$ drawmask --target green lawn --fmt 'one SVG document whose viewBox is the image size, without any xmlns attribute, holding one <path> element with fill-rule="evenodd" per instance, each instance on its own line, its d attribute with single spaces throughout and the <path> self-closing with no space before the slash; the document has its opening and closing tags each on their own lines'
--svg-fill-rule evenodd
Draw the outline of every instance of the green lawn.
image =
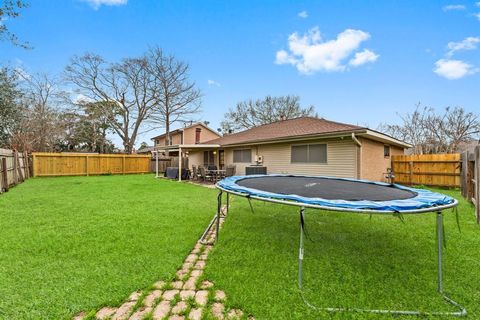
<svg viewBox="0 0 480 320">
<path fill-rule="evenodd" d="M 435 213 L 405 217 L 405 223 L 393 216 L 374 216 L 329 212 L 307 209 L 306 218 L 307 230 L 314 242 L 306 240 L 306 246 L 304 282 L 306 299 L 320 307 L 345 307 L 436 310 L 454 311 L 436 292 Z M 257 202 L 253 202 L 255 213 L 251 212 L 246 199 L 235 197 L 226 223 L 220 234 L 220 242 L 212 252 L 205 274 L 227 293 L 231 306 L 239 307 L 261 319 L 364 319 L 393 318 L 389 316 L 359 314 L 332 314 L 313 311 L 305 306 L 297 288 L 297 266 L 299 235 L 298 208 Z M 480 319 L 480 227 L 476 224 L 472 206 L 465 201 L 461 200 L 459 208 L 461 232 L 458 231 L 455 215 L 451 210 L 445 211 L 445 231 L 447 239 L 444 260 L 445 273 L 444 286 L 447 293 L 467 308 L 470 319 Z M 435 190 L 460 199 L 458 191 Z"/>
<path fill-rule="evenodd" d="M 149 287 L 155 280 L 172 278 L 176 270 L 202 233 L 215 211 L 215 192 L 205 188 L 166 180 L 154 179 L 152 175 L 48 178 L 31 179 L 0 196 L 0 319 L 57 319 L 68 318 L 82 310 L 90 310 L 106 304 L 117 305 L 135 289 Z"/>
</svg>

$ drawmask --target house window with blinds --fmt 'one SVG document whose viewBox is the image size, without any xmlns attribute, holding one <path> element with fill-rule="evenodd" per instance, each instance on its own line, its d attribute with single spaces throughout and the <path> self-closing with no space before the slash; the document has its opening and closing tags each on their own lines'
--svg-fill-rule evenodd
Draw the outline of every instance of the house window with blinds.
<svg viewBox="0 0 480 320">
<path fill-rule="evenodd" d="M 251 163 L 252 156 L 251 155 L 251 149 L 243 149 L 239 150 L 233 150 L 233 162 L 236 163 Z"/>
<path fill-rule="evenodd" d="M 291 148 L 291 163 L 327 163 L 327 144 L 306 144 L 304 145 L 293 145 Z"/>
</svg>

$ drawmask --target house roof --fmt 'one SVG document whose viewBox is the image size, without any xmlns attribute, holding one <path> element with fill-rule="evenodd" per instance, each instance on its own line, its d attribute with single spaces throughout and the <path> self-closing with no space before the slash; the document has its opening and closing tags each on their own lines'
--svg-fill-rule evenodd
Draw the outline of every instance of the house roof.
<svg viewBox="0 0 480 320">
<path fill-rule="evenodd" d="M 314 137 L 321 137 L 339 134 L 346 135 L 353 133 L 358 133 L 372 138 L 379 139 L 404 147 L 408 147 L 408 144 L 381 133 L 359 126 L 327 120 L 322 118 L 308 117 L 301 117 L 287 120 L 282 120 L 268 124 L 262 125 L 240 132 L 223 136 L 219 138 L 205 142 L 205 144 L 217 144 L 223 146 L 248 144 L 257 143 L 267 143 L 278 142 L 290 139 Z"/>
<path fill-rule="evenodd" d="M 262 125 L 240 132 L 223 136 L 223 137 L 205 142 L 211 144 L 230 145 L 270 140 L 322 134 L 359 130 L 364 128 L 358 126 L 330 121 L 325 119 L 310 117 L 301 117 L 293 119 L 282 120 L 268 124 Z"/>
<path fill-rule="evenodd" d="M 216 131 L 209 127 L 205 124 L 202 122 L 195 122 L 188 126 L 174 130 L 170 131 L 170 135 L 180 133 L 186 129 L 199 125 L 212 132 L 219 136 L 221 135 Z M 166 136 L 166 133 L 159 135 L 152 138 L 150 139 L 152 140 L 159 139 L 157 138 L 162 138 Z"/>
</svg>

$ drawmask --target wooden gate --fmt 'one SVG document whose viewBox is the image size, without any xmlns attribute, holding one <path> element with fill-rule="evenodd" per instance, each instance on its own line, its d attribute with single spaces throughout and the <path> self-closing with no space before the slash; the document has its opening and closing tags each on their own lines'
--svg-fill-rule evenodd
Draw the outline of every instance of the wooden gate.
<svg viewBox="0 0 480 320">
<path fill-rule="evenodd" d="M 395 177 L 395 183 L 414 185 L 443 186 L 444 187 L 460 187 L 460 179 L 461 171 L 460 154 L 432 154 L 430 155 L 396 155 L 392 156 L 392 167 Z"/>
</svg>

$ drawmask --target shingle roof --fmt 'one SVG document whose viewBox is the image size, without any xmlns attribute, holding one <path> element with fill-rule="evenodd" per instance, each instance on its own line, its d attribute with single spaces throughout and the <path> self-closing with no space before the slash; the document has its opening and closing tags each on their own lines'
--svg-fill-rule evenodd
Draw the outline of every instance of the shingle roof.
<svg viewBox="0 0 480 320">
<path fill-rule="evenodd" d="M 346 132 L 364 129 L 366 128 L 348 124 L 341 123 L 313 117 L 300 117 L 293 119 L 285 120 L 259 126 L 240 132 L 228 135 L 212 140 L 205 142 L 207 144 L 231 145 L 280 139 L 305 136 L 317 135 L 340 132 Z"/>
</svg>

